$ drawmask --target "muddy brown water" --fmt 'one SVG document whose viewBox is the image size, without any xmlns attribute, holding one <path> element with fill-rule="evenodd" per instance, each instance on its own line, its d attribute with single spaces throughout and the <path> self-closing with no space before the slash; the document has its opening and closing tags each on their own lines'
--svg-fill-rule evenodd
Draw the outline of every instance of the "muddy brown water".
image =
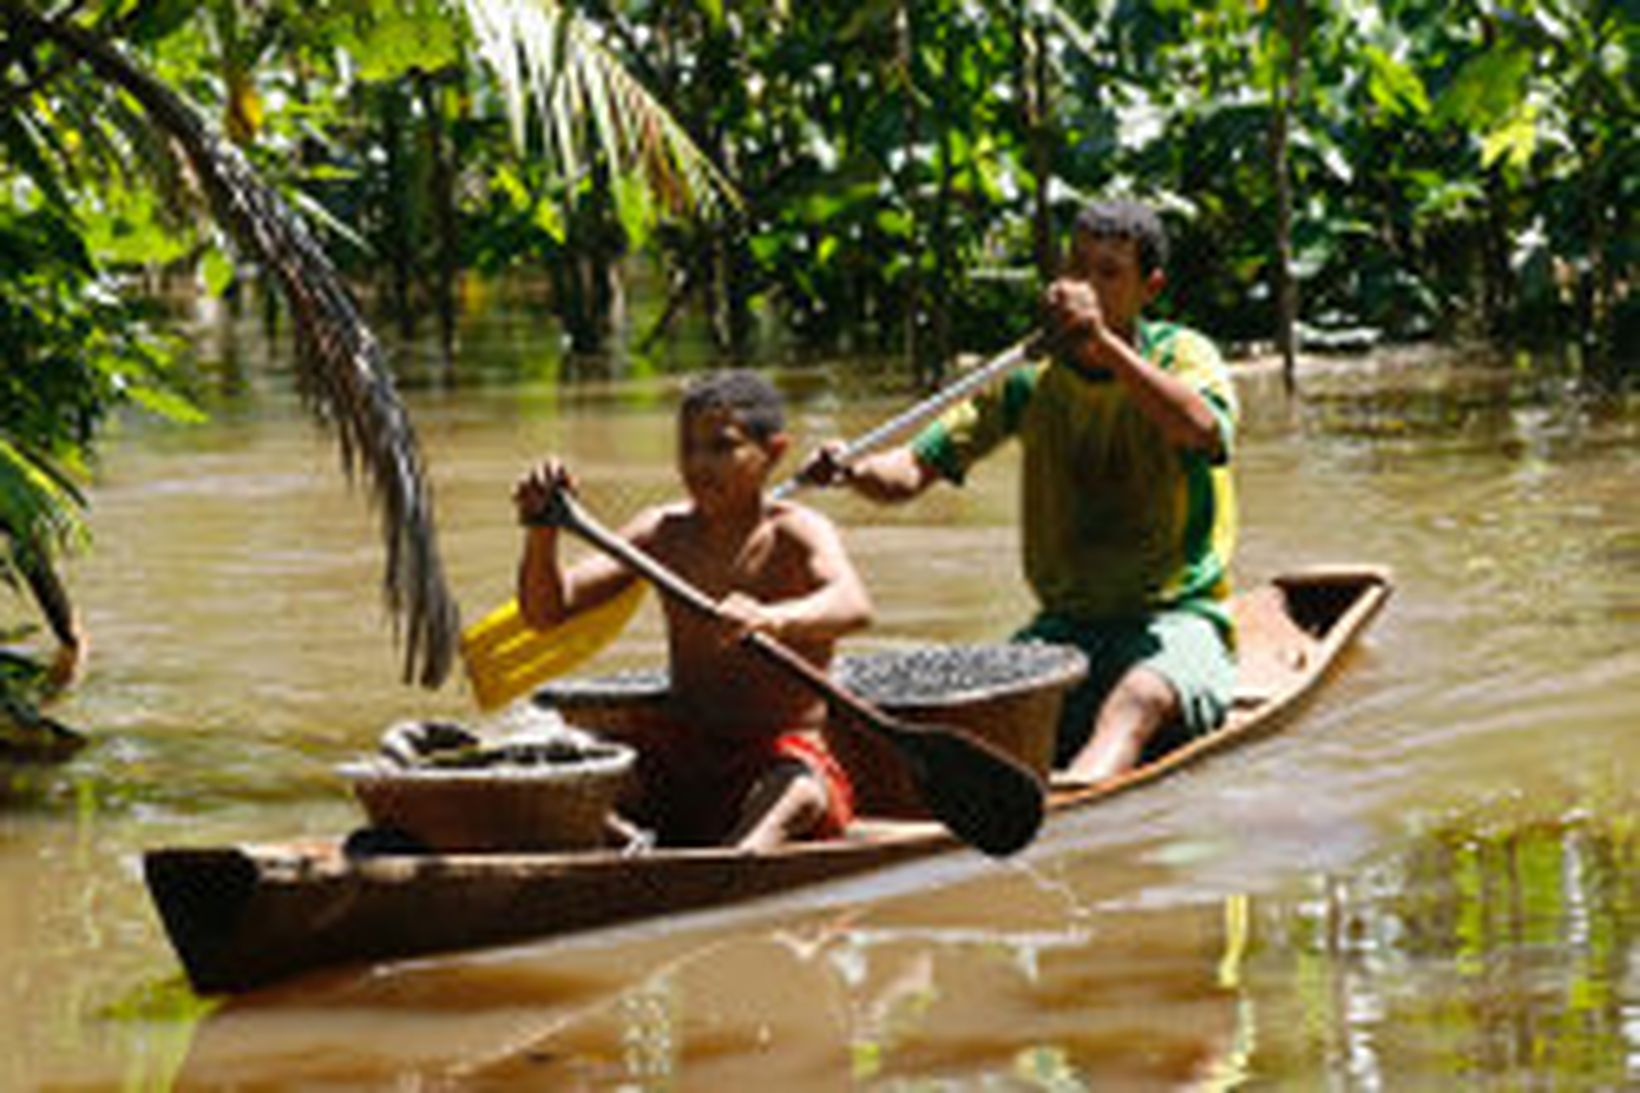
<svg viewBox="0 0 1640 1093">
<path fill-rule="evenodd" d="M 194 430 L 133 423 L 109 443 L 94 496 L 96 549 L 71 572 L 95 642 L 90 675 L 59 715 L 95 733 L 96 745 L 66 768 L 10 777 L 0 813 L 0 1087 L 480 1087 L 698 1089 L 973 1088 L 1634 1088 L 1640 1072 L 1640 406 L 1594 407 L 1510 372 L 1386 355 L 1310 372 L 1297 404 L 1266 373 L 1242 378 L 1248 421 L 1236 453 L 1244 524 L 1236 571 L 1243 584 L 1305 562 L 1360 560 L 1395 567 L 1397 595 L 1339 677 L 1292 730 L 1057 826 L 1010 865 L 965 854 L 770 902 L 553 943 L 324 973 L 231 1001 L 195 998 L 183 984 L 138 879 L 142 847 L 340 832 L 358 817 L 333 769 L 402 717 L 470 715 L 459 687 L 432 696 L 402 686 L 380 603 L 377 536 L 360 498 L 341 483 L 330 446 L 276 388 Z M 551 449 L 571 455 L 592 510 L 609 521 L 673 493 L 668 383 L 502 383 L 410 396 L 435 482 L 451 580 L 470 617 L 507 596 L 518 538 L 508 516 L 508 484 L 527 459 Z M 1030 601 L 1015 567 L 1013 454 L 1004 453 L 956 490 L 892 511 L 825 496 L 870 584 L 881 621 L 854 649 L 997 639 L 1024 618 Z M 794 428 L 803 442 L 862 430 L 899 406 L 894 397 L 838 396 L 811 374 L 795 380 Z M 662 655 L 652 603 L 596 669 L 641 668 Z"/>
</svg>

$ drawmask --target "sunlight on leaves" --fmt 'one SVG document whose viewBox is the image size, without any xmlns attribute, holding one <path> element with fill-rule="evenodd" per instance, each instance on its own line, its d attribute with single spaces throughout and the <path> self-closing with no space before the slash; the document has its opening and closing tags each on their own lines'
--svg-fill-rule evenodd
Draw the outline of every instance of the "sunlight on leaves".
<svg viewBox="0 0 1640 1093">
<path fill-rule="evenodd" d="M 1538 112 L 1534 103 L 1528 100 L 1501 126 L 1483 136 L 1481 157 L 1483 166 L 1491 167 L 1501 159 L 1512 169 L 1522 169 L 1528 164 L 1537 146 L 1539 133 L 1537 122 Z"/>
</svg>

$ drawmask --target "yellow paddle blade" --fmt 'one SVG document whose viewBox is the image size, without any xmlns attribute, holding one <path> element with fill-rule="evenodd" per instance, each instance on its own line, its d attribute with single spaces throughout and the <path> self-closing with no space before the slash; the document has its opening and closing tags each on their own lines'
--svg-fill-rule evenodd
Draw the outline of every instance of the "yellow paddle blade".
<svg viewBox="0 0 1640 1093">
<path fill-rule="evenodd" d="M 544 631 L 531 628 L 524 620 L 514 599 L 463 631 L 461 649 L 465 668 L 479 708 L 489 711 L 509 703 L 546 680 L 573 669 L 607 646 L 624 628 L 644 598 L 645 583 L 637 580 L 613 598 Z"/>
</svg>

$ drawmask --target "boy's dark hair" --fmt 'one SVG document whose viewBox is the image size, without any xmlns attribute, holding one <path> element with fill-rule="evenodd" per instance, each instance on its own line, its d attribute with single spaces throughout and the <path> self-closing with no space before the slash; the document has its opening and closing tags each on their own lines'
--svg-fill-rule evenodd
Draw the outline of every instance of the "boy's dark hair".
<svg viewBox="0 0 1640 1093">
<path fill-rule="evenodd" d="M 1136 201 L 1119 199 L 1091 203 L 1080 212 L 1075 223 L 1075 232 L 1098 238 L 1131 239 L 1137 241 L 1142 274 L 1165 269 L 1168 256 L 1168 240 L 1165 228 L 1153 208 Z"/>
<path fill-rule="evenodd" d="M 680 416 L 685 418 L 709 408 L 721 408 L 730 410 L 750 436 L 761 443 L 786 430 L 783 399 L 772 384 L 760 374 L 745 369 L 734 369 L 711 372 L 696 378 L 687 385 L 680 408 Z"/>
</svg>

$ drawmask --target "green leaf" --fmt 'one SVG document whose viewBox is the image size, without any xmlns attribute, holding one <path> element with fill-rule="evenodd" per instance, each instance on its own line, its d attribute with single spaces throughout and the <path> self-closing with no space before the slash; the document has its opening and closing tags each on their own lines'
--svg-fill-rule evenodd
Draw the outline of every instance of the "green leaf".
<svg viewBox="0 0 1640 1093">
<path fill-rule="evenodd" d="M 237 271 L 234 261 L 221 248 L 213 246 L 206 250 L 199 263 L 199 272 L 208 293 L 215 297 L 221 297 L 233 283 Z"/>
<path fill-rule="evenodd" d="M 875 219 L 878 227 L 885 235 L 898 238 L 910 238 L 914 227 L 914 221 L 909 213 L 896 209 L 884 209 L 878 212 Z"/>
<path fill-rule="evenodd" d="M 68 208 L 71 204 L 58 173 L 49 161 L 33 122 L 18 111 L 0 111 L 0 145 L 10 153 L 9 157 L 36 186 L 49 203 L 59 208 Z"/>
<path fill-rule="evenodd" d="M 131 386 L 124 392 L 133 402 L 150 412 L 174 422 L 186 424 L 199 424 L 208 420 L 208 416 L 190 400 L 178 393 L 138 384 Z"/>
<path fill-rule="evenodd" d="M 438 4 L 423 0 L 402 4 L 394 0 L 375 0 L 371 5 L 371 16 L 347 43 L 357 64 L 359 78 L 366 81 L 390 81 L 412 70 L 437 71 L 459 61 L 456 24 Z"/>
<path fill-rule="evenodd" d="M 1442 96 L 1437 114 L 1441 120 L 1478 130 L 1491 128 L 1514 113 L 1523 99 L 1534 58 L 1531 52 L 1518 48 L 1495 48 L 1468 60 Z"/>
<path fill-rule="evenodd" d="M 617 216 L 627 235 L 630 247 L 635 250 L 644 246 L 650 236 L 650 229 L 655 220 L 655 209 L 647 186 L 641 178 L 632 174 L 622 174 L 615 179 L 613 187 Z"/>
<path fill-rule="evenodd" d="M 1368 90 L 1375 103 L 1391 114 L 1400 114 L 1410 111 L 1421 116 L 1430 112 L 1430 104 L 1424 83 L 1415 70 L 1376 46 L 1367 45 L 1362 52 L 1369 67 Z"/>
<path fill-rule="evenodd" d="M 367 255 L 375 253 L 369 241 L 336 216 L 321 202 L 315 199 L 299 188 L 292 188 L 285 191 L 286 199 L 317 227 L 334 234 Z"/>
<path fill-rule="evenodd" d="M 532 222 L 558 245 L 563 246 L 566 240 L 566 230 L 562 213 L 556 202 L 544 199 L 535 206 L 532 217 Z"/>
<path fill-rule="evenodd" d="M 129 27 L 129 33 L 132 40 L 142 44 L 151 44 L 169 36 L 183 26 L 202 7 L 198 0 L 153 0 L 153 2 L 136 4 Z"/>
<path fill-rule="evenodd" d="M 7 440 L 0 438 L 0 522 L 12 532 L 12 537 L 40 544 L 53 543 L 67 544 L 84 536 L 84 526 L 78 511 L 82 506 L 81 500 L 49 467 Z"/>
<path fill-rule="evenodd" d="M 1490 167 L 1500 159 L 1505 159 L 1507 166 L 1516 169 L 1523 169 L 1529 162 L 1538 142 L 1537 108 L 1528 100 L 1502 125 L 1488 133 L 1482 138 L 1481 160 L 1483 166 Z"/>
<path fill-rule="evenodd" d="M 190 233 L 172 231 L 164 225 L 159 204 L 150 190 L 117 188 L 105 192 L 105 202 L 101 207 L 85 206 L 81 214 L 85 224 L 85 241 L 93 253 L 103 262 L 164 265 L 185 258 L 194 246 Z"/>
<path fill-rule="evenodd" d="M 506 165 L 501 165 L 492 173 L 492 182 L 514 212 L 521 212 L 531 208 L 534 199 L 525 183 L 513 169 Z"/>
<path fill-rule="evenodd" d="M 774 264 L 785 249 L 785 245 L 780 237 L 770 234 L 760 234 L 752 237 L 748 243 L 749 249 L 755 261 L 761 266 L 770 266 Z"/>
</svg>

